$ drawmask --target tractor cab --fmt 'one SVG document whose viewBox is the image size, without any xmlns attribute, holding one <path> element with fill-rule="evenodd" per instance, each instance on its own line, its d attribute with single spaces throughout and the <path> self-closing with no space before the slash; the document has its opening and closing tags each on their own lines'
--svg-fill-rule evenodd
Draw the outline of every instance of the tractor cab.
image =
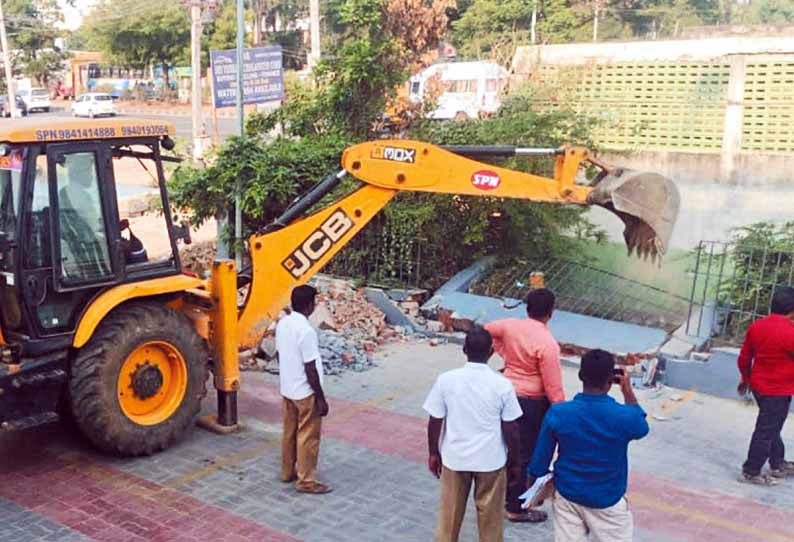
<svg viewBox="0 0 794 542">
<path fill-rule="evenodd" d="M 169 212 L 149 213 L 145 219 L 135 218 L 142 208 L 170 209 L 166 189 L 161 148 L 172 149 L 174 129 L 170 123 L 134 119 L 70 120 L 59 124 L 57 119 L 15 120 L 0 129 L 0 320 L 4 341 L 17 346 L 12 357 L 23 359 L 56 355 L 72 346 L 77 325 L 90 302 L 112 287 L 182 273 L 176 244 L 179 237 L 189 241 L 189 229 L 175 226 Z"/>
</svg>

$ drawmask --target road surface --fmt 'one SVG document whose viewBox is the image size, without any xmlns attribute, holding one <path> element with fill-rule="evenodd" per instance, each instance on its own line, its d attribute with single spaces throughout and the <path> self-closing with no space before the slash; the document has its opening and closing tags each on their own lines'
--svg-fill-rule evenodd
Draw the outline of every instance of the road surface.
<svg viewBox="0 0 794 542">
<path fill-rule="evenodd" d="M 324 420 L 319 479 L 336 487 L 329 496 L 299 495 L 290 485 L 278 482 L 281 440 L 281 399 L 276 375 L 246 371 L 238 399 L 244 431 L 223 437 L 195 428 L 171 449 L 150 457 L 120 459 L 97 453 L 85 444 L 68 424 L 52 425 L 0 436 L 0 541 L 27 542 L 145 542 L 151 540 L 225 542 L 426 542 L 432 540 L 438 507 L 439 483 L 427 471 L 426 415 L 420 407 L 439 372 L 461 366 L 465 360 L 459 345 L 408 341 L 385 346 L 376 351 L 377 367 L 364 372 L 325 376 L 331 412 Z M 793 542 L 794 479 L 770 489 L 736 482 L 755 420 L 756 408 L 738 402 L 714 398 L 693 391 L 639 388 L 636 393 L 651 422 L 651 435 L 630 447 L 631 472 L 628 499 L 636 523 L 634 542 Z M 552 520 L 535 525 L 505 523 L 505 542 L 553 542 Z M 460 542 L 476 542 L 475 513 L 470 498 Z M 581 389 L 575 368 L 565 366 L 562 374 L 568 398 Z M 793 418 L 782 435 L 788 444 L 794 439 Z M 205 399 L 205 413 L 214 411 L 214 391 Z M 497 370 L 501 362 L 495 355 L 490 364 Z"/>
</svg>

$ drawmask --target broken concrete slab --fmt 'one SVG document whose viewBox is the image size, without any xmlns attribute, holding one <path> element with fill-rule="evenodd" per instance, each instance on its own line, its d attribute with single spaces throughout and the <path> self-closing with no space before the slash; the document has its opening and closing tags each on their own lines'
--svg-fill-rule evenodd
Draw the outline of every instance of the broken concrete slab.
<svg viewBox="0 0 794 542">
<path fill-rule="evenodd" d="M 692 342 L 682 339 L 677 336 L 672 336 L 661 348 L 659 352 L 660 356 L 670 359 L 688 359 L 694 348 Z"/>
<path fill-rule="evenodd" d="M 367 301 L 379 309 L 384 314 L 388 324 L 402 327 L 413 332 L 417 330 L 415 322 L 404 313 L 400 308 L 387 294 L 384 290 L 369 287 L 365 289 L 365 294 Z"/>
<path fill-rule="evenodd" d="M 664 330 L 602 319 L 563 311 L 556 311 L 548 326 L 559 343 L 573 344 L 586 349 L 601 348 L 614 352 L 649 352 L 658 349 L 667 339 L 667 334 Z M 432 297 L 422 308 L 423 313 L 437 315 L 442 311 L 448 311 L 460 318 L 467 319 L 479 324 L 505 318 L 526 318 L 526 305 L 518 300 L 504 300 L 456 291 L 444 290 Z"/>
<path fill-rule="evenodd" d="M 260 343 L 259 347 L 259 351 L 264 355 L 266 359 L 271 360 L 275 358 L 277 354 L 277 351 L 275 337 L 274 335 L 269 335 L 264 337 Z"/>
<path fill-rule="evenodd" d="M 392 300 L 398 302 L 408 301 L 423 302 L 429 297 L 429 293 L 427 290 L 415 288 L 411 289 L 397 288 L 391 288 L 393 289 L 384 290 L 387 296 Z"/>
<path fill-rule="evenodd" d="M 457 273 L 451 278 L 440 288 L 436 292 L 436 294 L 451 292 L 463 292 L 467 291 L 471 284 L 493 265 L 495 261 L 494 257 L 489 256 L 482 258 L 467 268 Z"/>
<path fill-rule="evenodd" d="M 329 308 L 323 301 L 317 304 L 313 313 L 309 316 L 309 320 L 317 329 L 324 330 L 338 331 L 339 327 L 334 317 Z"/>
<path fill-rule="evenodd" d="M 737 368 L 738 348 L 714 348 L 708 361 L 695 361 L 679 359 L 670 359 L 666 360 L 664 375 L 664 382 L 666 386 L 682 389 L 692 390 L 721 397 L 733 399 L 739 399 L 736 389 L 739 381 L 739 373 Z"/>
<path fill-rule="evenodd" d="M 692 345 L 692 351 L 702 351 L 707 349 L 710 340 L 717 325 L 717 311 L 716 302 L 706 302 L 704 306 L 694 305 L 687 322 L 682 325 L 673 333 L 673 337 L 679 341 L 685 343 Z M 687 356 L 678 356 L 683 358 Z"/>
<path fill-rule="evenodd" d="M 737 364 L 739 348 L 721 347 L 712 349 L 709 356 L 705 361 L 699 360 L 667 360 L 664 375 L 664 384 L 668 387 L 695 391 L 706 394 L 729 399 L 742 400 L 736 391 L 739 380 L 739 374 Z M 794 403 L 790 410 L 794 413 Z"/>
</svg>

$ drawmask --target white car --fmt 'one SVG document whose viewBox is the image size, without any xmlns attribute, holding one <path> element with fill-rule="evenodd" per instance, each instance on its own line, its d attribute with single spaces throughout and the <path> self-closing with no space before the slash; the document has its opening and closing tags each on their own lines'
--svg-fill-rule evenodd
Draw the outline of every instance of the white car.
<svg viewBox="0 0 794 542">
<path fill-rule="evenodd" d="M 22 98 L 26 105 L 29 112 L 33 112 L 35 110 L 49 112 L 51 108 L 51 104 L 49 91 L 45 88 L 34 88 L 30 89 L 17 90 L 17 94 Z"/>
<path fill-rule="evenodd" d="M 116 114 L 114 102 L 111 95 L 106 93 L 88 93 L 77 98 L 72 105 L 72 112 L 74 116 L 92 117 L 104 115 L 113 116 Z"/>
</svg>

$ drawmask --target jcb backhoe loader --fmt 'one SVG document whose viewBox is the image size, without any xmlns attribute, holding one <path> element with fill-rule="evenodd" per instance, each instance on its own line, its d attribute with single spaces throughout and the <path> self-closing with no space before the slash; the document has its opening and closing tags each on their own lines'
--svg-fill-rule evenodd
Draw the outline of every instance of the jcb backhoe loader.
<svg viewBox="0 0 794 542">
<path fill-rule="evenodd" d="M 221 431 L 237 425 L 236 394 L 239 389 L 238 350 L 253 346 L 287 302 L 292 288 L 309 280 L 400 191 L 420 191 L 580 205 L 601 205 L 617 213 L 627 223 L 626 238 L 629 249 L 652 258 L 664 254 L 678 210 L 678 192 L 673 184 L 659 175 L 612 171 L 597 164 L 585 148 L 527 149 L 511 147 L 439 147 L 411 140 L 377 141 L 353 146 L 343 153 L 340 172 L 331 175 L 291 206 L 270 227 L 248 239 L 251 268 L 247 278 L 249 289 L 245 304 L 237 306 L 238 274 L 233 260 L 215 261 L 209 281 L 183 272 L 177 248 L 179 240 L 189 241 L 189 228 L 174 224 L 168 212 L 163 218 L 164 238 L 170 248 L 168 257 L 152 261 L 120 216 L 118 195 L 128 188 L 114 180 L 122 158 L 142 163 L 158 182 L 162 209 L 170 209 L 165 184 L 161 148 L 172 149 L 173 125 L 145 120 L 117 119 L 58 122 L 52 118 L 11 122 L 0 131 L 0 429 L 20 429 L 56 420 L 59 412 L 68 414 L 87 438 L 100 449 L 120 455 L 150 454 L 171 445 L 196 421 L 211 366 L 219 407 L 213 424 Z M 554 178 L 542 178 L 473 160 L 535 154 L 548 155 L 555 160 Z M 304 216 L 349 173 L 363 182 L 360 188 L 310 216 Z M 586 161 L 604 170 L 593 187 L 575 184 L 577 169 Z"/>
</svg>

